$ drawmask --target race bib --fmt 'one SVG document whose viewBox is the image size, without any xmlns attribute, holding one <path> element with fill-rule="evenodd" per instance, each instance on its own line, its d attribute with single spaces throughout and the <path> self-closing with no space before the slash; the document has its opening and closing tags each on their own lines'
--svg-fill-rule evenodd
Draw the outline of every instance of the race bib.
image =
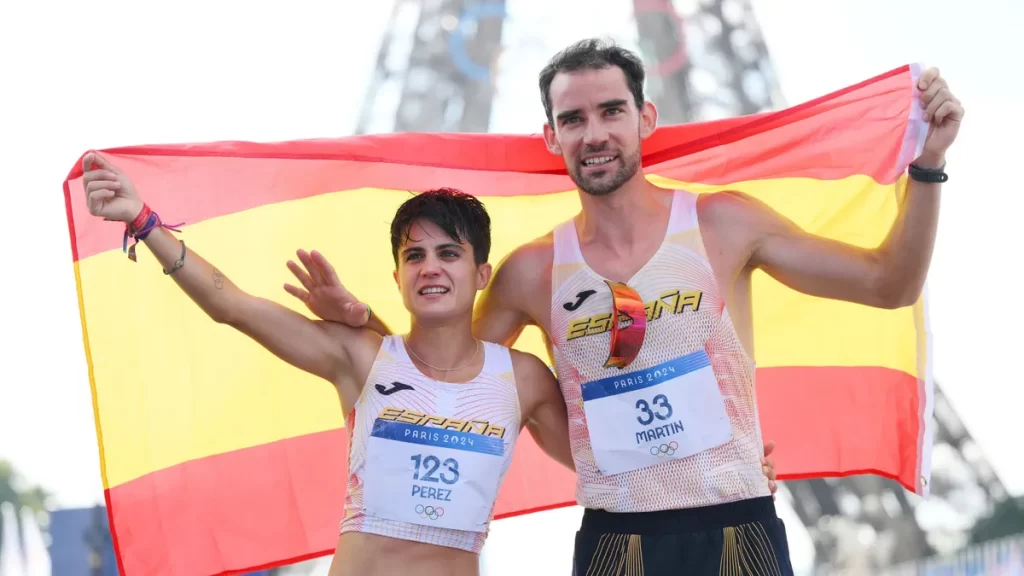
<svg viewBox="0 0 1024 576">
<path fill-rule="evenodd" d="M 505 444 L 501 438 L 474 433 L 443 429 L 377 418 L 368 442 L 364 474 L 364 509 L 372 516 L 403 522 L 468 531 L 484 532 L 497 494 Z"/>
<path fill-rule="evenodd" d="M 683 458 L 728 442 L 732 437 L 732 429 L 709 358 L 704 350 L 699 351 L 649 368 L 585 383 L 582 387 L 582 394 L 592 448 L 597 466 L 604 475 L 618 474 L 651 466 L 670 460 Z"/>
</svg>

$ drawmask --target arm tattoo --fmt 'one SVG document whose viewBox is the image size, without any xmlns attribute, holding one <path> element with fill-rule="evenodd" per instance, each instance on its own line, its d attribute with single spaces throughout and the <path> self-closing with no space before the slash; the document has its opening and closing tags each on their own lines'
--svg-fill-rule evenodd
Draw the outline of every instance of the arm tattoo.
<svg viewBox="0 0 1024 576">
<path fill-rule="evenodd" d="M 213 273 L 213 279 L 214 285 L 217 290 L 222 290 L 224 287 L 224 277 L 222 273 L 218 269 L 214 268 Z"/>
</svg>

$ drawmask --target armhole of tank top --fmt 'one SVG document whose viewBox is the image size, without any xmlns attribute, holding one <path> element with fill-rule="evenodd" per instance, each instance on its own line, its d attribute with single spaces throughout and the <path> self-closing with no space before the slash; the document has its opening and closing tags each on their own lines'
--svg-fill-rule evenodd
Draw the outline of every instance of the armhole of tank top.
<svg viewBox="0 0 1024 576">
<path fill-rule="evenodd" d="M 696 208 L 696 194 L 690 192 L 685 190 L 675 190 L 673 193 L 672 212 L 670 216 L 670 233 L 677 233 L 691 230 L 698 227 Z"/>
<path fill-rule="evenodd" d="M 508 379 L 499 379 L 507 384 L 509 394 L 515 403 L 516 417 L 522 426 L 522 405 L 517 381 L 517 377 L 511 355 L 511 349 L 502 345 L 494 343 L 486 343 L 487 347 L 486 350 L 488 355 L 485 361 L 485 370 L 490 374 L 497 375 L 506 373 L 510 375 Z"/>
<path fill-rule="evenodd" d="M 577 263 L 582 261 L 582 255 L 577 238 L 574 219 L 570 219 L 556 226 L 553 231 L 553 265 Z"/>
<path fill-rule="evenodd" d="M 554 227 L 552 243 L 553 254 L 550 283 L 550 290 L 551 300 L 548 307 L 556 306 L 555 298 L 562 284 L 566 279 L 560 271 L 560 266 L 568 264 L 585 264 L 578 240 L 574 219 L 570 219 Z"/>
<path fill-rule="evenodd" d="M 484 342 L 485 361 L 484 372 L 491 374 L 500 374 L 513 371 L 510 349 L 495 343 Z"/>
<path fill-rule="evenodd" d="M 385 350 L 385 346 L 389 347 L 390 352 L 397 361 L 411 364 L 412 361 L 405 347 L 403 335 L 399 334 L 390 334 L 385 337 L 385 340 L 381 347 L 381 351 Z M 378 354 L 378 359 L 379 357 L 380 351 Z"/>
<path fill-rule="evenodd" d="M 389 334 L 384 336 L 373 363 L 365 381 L 359 396 L 353 406 L 353 410 L 358 409 L 366 392 L 368 387 L 374 379 L 380 361 L 384 354 L 390 354 L 396 359 L 401 360 L 402 356 L 405 352 L 401 337 L 401 335 L 393 334 Z M 406 354 L 405 361 L 409 361 Z"/>
</svg>

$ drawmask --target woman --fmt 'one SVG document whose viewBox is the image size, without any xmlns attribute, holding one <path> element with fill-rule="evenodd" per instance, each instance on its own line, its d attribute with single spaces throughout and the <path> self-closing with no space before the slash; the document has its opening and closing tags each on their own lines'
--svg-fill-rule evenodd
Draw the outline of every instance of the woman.
<svg viewBox="0 0 1024 576">
<path fill-rule="evenodd" d="M 88 210 L 96 217 L 125 222 L 128 234 L 145 243 L 170 277 L 213 320 L 236 328 L 288 363 L 329 381 L 337 390 L 350 432 L 348 494 L 331 576 L 414 573 L 445 576 L 478 574 L 479 554 L 485 540 L 498 490 L 510 463 L 520 428 L 525 425 L 548 454 L 571 468 L 565 406 L 551 371 L 536 357 L 472 338 L 471 319 L 475 295 L 489 280 L 490 221 L 484 208 L 474 197 L 448 189 L 419 193 L 401 206 L 392 224 L 391 239 L 396 268 L 393 276 L 412 319 L 408 335 L 383 337 L 371 330 L 315 321 L 278 304 L 246 293 L 167 230 L 124 173 L 95 153 L 82 159 Z M 306 283 L 334 271 L 299 253 L 310 274 L 292 268 Z"/>
</svg>

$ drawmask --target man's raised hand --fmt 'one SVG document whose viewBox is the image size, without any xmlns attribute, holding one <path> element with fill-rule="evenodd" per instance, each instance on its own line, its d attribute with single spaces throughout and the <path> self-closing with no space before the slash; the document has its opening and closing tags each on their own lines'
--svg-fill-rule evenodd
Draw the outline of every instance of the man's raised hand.
<svg viewBox="0 0 1024 576">
<path fill-rule="evenodd" d="M 924 119 L 930 123 L 928 134 L 926 138 L 921 156 L 915 162 L 923 168 L 940 168 L 944 162 L 945 154 L 956 138 L 965 113 L 963 106 L 950 90 L 948 84 L 937 68 L 928 68 L 921 76 L 918 83 L 918 88 L 921 92 L 921 102 L 924 107 Z"/>
<path fill-rule="evenodd" d="M 289 259 L 286 265 L 304 287 L 299 288 L 289 284 L 284 284 L 284 289 L 290 294 L 303 302 L 313 314 L 324 320 L 345 324 L 354 327 L 361 327 L 369 321 L 370 313 L 368 306 L 360 302 L 343 286 L 334 269 L 324 256 L 315 250 L 310 253 L 298 249 L 297 255 L 304 268 Z"/>
</svg>

